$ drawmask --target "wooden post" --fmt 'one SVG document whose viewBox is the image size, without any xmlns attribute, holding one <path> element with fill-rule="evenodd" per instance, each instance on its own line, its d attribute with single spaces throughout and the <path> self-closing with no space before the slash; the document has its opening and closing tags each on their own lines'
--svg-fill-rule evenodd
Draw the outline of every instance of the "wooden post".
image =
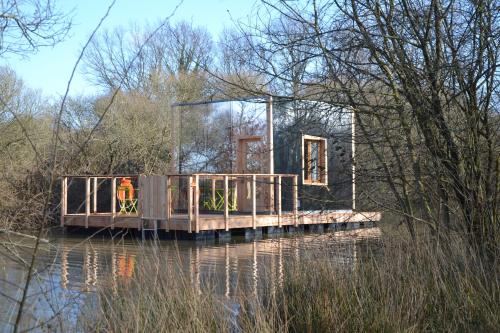
<svg viewBox="0 0 500 333">
<path fill-rule="evenodd" d="M 62 228 L 64 226 L 65 216 L 67 213 L 67 177 L 63 177 L 61 183 L 61 195 L 60 212 L 61 210 L 60 217 L 60 224 Z"/>
<path fill-rule="evenodd" d="M 211 188 L 212 202 L 215 206 L 216 198 L 216 179 L 215 177 L 211 179 Z"/>
<path fill-rule="evenodd" d="M 88 221 L 90 213 L 90 191 L 91 193 L 90 185 L 91 187 L 90 179 L 91 181 L 90 177 L 87 177 L 85 178 L 86 182 L 86 187 L 85 206 L 85 228 L 88 228 Z"/>
<path fill-rule="evenodd" d="M 266 109 L 266 117 L 267 137 L 267 141 L 268 157 L 267 155 L 268 163 L 268 174 L 274 174 L 274 155 L 273 120 L 273 99 L 271 95 L 269 97 Z M 268 192 L 268 201 L 269 215 L 273 214 L 274 206 L 273 208 L 274 198 L 274 177 L 270 177 L 269 180 L 270 184 L 267 190 Z"/>
<path fill-rule="evenodd" d="M 171 179 L 170 176 L 165 176 L 167 177 L 166 182 L 167 186 L 166 205 L 167 205 L 166 210 L 166 220 L 167 218 L 166 225 L 166 231 L 169 231 L 170 227 L 171 214 L 172 202 L 171 183 Z"/>
<path fill-rule="evenodd" d="M 298 177 L 299 176 L 295 175 L 293 177 L 293 209 L 294 223 L 296 227 L 298 224 Z"/>
<path fill-rule="evenodd" d="M 94 177 L 93 180 L 93 212 L 96 213 L 97 211 L 97 197 L 98 185 L 98 181 L 97 177 Z"/>
<path fill-rule="evenodd" d="M 274 191 L 275 186 L 274 185 L 274 176 L 270 177 L 269 178 L 269 183 L 268 190 L 267 190 L 269 195 L 268 196 L 268 203 L 269 215 L 273 215 L 275 212 L 276 208 L 274 204 L 275 203 L 274 194 L 275 194 Z"/>
<path fill-rule="evenodd" d="M 269 174 L 274 174 L 274 162 L 273 139 L 273 100 L 272 96 L 269 96 L 269 99 L 267 104 L 266 113 L 267 138 L 268 154 L 268 170 Z"/>
<path fill-rule="evenodd" d="M 252 228 L 255 229 L 256 229 L 256 175 L 252 175 Z"/>
<path fill-rule="evenodd" d="M 227 175 L 224 175 L 224 217 L 225 227 L 225 231 L 228 231 L 229 229 L 229 201 L 229 188 L 228 183 L 229 183 Z"/>
<path fill-rule="evenodd" d="M 195 213 L 194 211 L 195 217 L 195 232 L 198 233 L 199 233 L 199 198 L 200 194 L 199 183 L 199 175 L 195 175 L 195 180 L 194 199 L 194 203 Z"/>
<path fill-rule="evenodd" d="M 282 178 L 281 176 L 278 176 L 277 185 L 278 185 L 277 194 L 278 199 L 277 201 L 278 225 L 281 229 L 282 225 L 282 194 L 281 190 Z"/>
<path fill-rule="evenodd" d="M 112 176 L 111 200 L 111 229 L 114 229 L 116 212 L 116 178 Z"/>
<path fill-rule="evenodd" d="M 188 199 L 188 203 L 187 207 L 188 213 L 188 233 L 192 233 L 192 218 L 193 212 L 192 208 L 193 200 L 192 181 L 193 181 L 192 176 L 189 176 L 188 179 L 188 191 L 187 195 Z"/>
</svg>

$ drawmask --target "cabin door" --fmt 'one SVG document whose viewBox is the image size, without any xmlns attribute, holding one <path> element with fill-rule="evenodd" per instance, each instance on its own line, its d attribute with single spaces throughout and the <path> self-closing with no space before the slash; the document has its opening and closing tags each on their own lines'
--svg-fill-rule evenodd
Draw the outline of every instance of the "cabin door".
<svg viewBox="0 0 500 333">
<path fill-rule="evenodd" d="M 266 146 L 261 136 L 246 136 L 237 138 L 237 154 L 236 173 L 241 174 L 260 174 L 267 173 L 266 166 Z M 250 176 L 246 178 L 239 178 L 237 184 L 238 211 L 251 212 L 252 208 L 252 180 Z M 257 211 L 265 211 L 269 210 L 270 194 L 269 186 L 264 186 L 265 179 L 258 176 L 256 188 L 256 201 Z"/>
</svg>

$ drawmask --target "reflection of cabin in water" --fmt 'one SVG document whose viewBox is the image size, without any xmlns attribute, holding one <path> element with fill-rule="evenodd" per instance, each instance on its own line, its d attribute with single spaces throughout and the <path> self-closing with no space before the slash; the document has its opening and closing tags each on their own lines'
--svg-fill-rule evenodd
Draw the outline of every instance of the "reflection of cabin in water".
<svg viewBox="0 0 500 333">
<path fill-rule="evenodd" d="M 100 280 L 103 276 L 105 284 L 111 282 L 111 290 L 116 290 L 118 284 L 126 283 L 133 279 L 139 267 L 148 263 L 150 255 L 159 259 L 158 263 L 176 276 L 175 270 L 186 273 L 191 285 L 198 290 L 207 288 L 211 291 L 228 296 L 233 296 L 247 287 L 254 293 L 271 283 L 273 288 L 282 286 L 286 269 L 290 264 L 309 258 L 315 253 L 328 253 L 329 262 L 341 268 L 351 269 L 357 261 L 370 253 L 368 240 L 378 239 L 381 233 L 379 228 L 365 228 L 322 235 L 305 235 L 301 237 L 276 237 L 271 239 L 247 242 L 233 243 L 227 242 L 215 245 L 199 244 L 185 244 L 178 246 L 166 246 L 161 249 L 161 255 L 156 257 L 157 252 L 152 248 L 139 246 L 125 242 L 117 246 L 112 242 L 96 242 L 75 245 L 75 242 L 62 242 L 59 246 L 61 287 L 77 290 L 91 290 L 100 284 Z M 110 282 L 108 276 L 112 277 Z"/>
<path fill-rule="evenodd" d="M 185 231 L 189 233 L 206 234 L 216 231 L 220 234 L 235 229 L 248 229 L 257 232 L 299 228 L 304 225 L 320 228 L 380 219 L 380 214 L 372 212 L 356 212 L 355 207 L 355 171 L 353 161 L 355 151 L 353 113 L 349 110 L 322 102 L 261 99 L 248 99 L 236 101 L 215 101 L 174 105 L 172 139 L 165 145 L 172 157 L 171 168 L 162 175 L 108 175 L 64 176 L 62 182 L 61 225 L 104 228 L 131 228 L 147 230 Z"/>
</svg>

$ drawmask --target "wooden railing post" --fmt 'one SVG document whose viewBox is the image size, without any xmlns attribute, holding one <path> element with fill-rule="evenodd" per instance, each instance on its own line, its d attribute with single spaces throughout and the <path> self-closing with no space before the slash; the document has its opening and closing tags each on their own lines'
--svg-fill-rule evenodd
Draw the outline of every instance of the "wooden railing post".
<svg viewBox="0 0 500 333">
<path fill-rule="evenodd" d="M 199 199 L 200 195 L 199 182 L 199 175 L 195 175 L 194 203 L 195 213 L 194 211 L 195 217 L 195 232 L 198 233 L 199 233 Z"/>
<path fill-rule="evenodd" d="M 256 175 L 252 175 L 252 228 L 255 229 L 256 229 Z"/>
<path fill-rule="evenodd" d="M 298 176 L 296 175 L 294 176 L 293 177 L 293 209 L 294 223 L 296 227 L 298 224 Z"/>
<path fill-rule="evenodd" d="M 229 192 L 229 183 L 228 176 L 226 175 L 224 175 L 224 215 L 225 231 L 228 231 L 229 229 Z"/>
<path fill-rule="evenodd" d="M 61 183 L 61 195 L 60 212 L 61 210 L 60 223 L 61 227 L 63 227 L 64 226 L 65 216 L 67 213 L 67 177 L 63 177 Z"/>
<path fill-rule="evenodd" d="M 90 212 L 90 196 L 91 188 L 90 190 L 91 182 L 90 184 L 91 178 L 89 177 L 87 177 L 85 178 L 86 182 L 86 187 L 85 206 L 85 228 L 88 228 L 88 223 Z"/>
<path fill-rule="evenodd" d="M 114 229 L 116 213 L 116 178 L 112 176 L 111 200 L 111 229 Z"/>
<path fill-rule="evenodd" d="M 215 206 L 216 198 L 216 179 L 214 175 L 213 178 L 211 180 L 211 190 L 212 202 Z"/>
<path fill-rule="evenodd" d="M 172 200 L 171 182 L 171 178 L 170 176 L 166 176 L 167 193 L 166 196 L 166 206 L 167 204 L 166 211 L 166 220 L 167 218 L 166 225 L 166 231 L 169 231 L 170 227 L 171 218 Z"/>
<path fill-rule="evenodd" d="M 281 227 L 282 227 L 282 194 L 281 190 L 282 178 L 281 176 L 278 176 L 277 185 L 278 185 L 277 194 L 277 204 L 278 222 L 278 226 Z"/>
<path fill-rule="evenodd" d="M 192 186 L 193 178 L 194 177 L 190 176 L 188 178 L 188 189 L 187 187 L 188 194 L 187 192 L 188 202 L 187 208 L 188 214 L 188 233 L 192 233 L 192 216 L 193 211 L 192 207 L 193 201 L 193 190 Z"/>
<path fill-rule="evenodd" d="M 93 210 L 92 208 L 93 213 L 96 213 L 97 211 L 97 197 L 98 185 L 98 181 L 97 177 L 94 177 L 93 180 Z"/>
<path fill-rule="evenodd" d="M 275 185 L 274 187 L 275 177 L 273 176 L 271 177 L 269 177 L 269 181 L 268 192 L 269 192 L 268 201 L 269 215 L 273 215 L 275 212 L 276 208 L 275 203 L 274 193 Z"/>
</svg>

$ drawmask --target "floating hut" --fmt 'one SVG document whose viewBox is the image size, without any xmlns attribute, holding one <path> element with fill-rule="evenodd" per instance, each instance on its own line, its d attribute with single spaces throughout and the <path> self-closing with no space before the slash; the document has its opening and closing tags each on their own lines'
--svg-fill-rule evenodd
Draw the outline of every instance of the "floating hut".
<svg viewBox="0 0 500 333">
<path fill-rule="evenodd" d="M 305 227 L 316 230 L 355 227 L 362 223 L 378 221 L 382 215 L 378 212 L 361 212 L 356 210 L 355 171 L 355 131 L 353 111 L 323 102 L 265 98 L 251 98 L 240 100 L 224 100 L 174 104 L 172 137 L 167 147 L 172 157 L 171 167 L 164 174 L 64 175 L 61 181 L 61 226 L 72 227 L 121 229 L 126 228 L 146 231 L 190 234 L 194 236 L 226 236 L 237 230 L 256 235 L 266 232 L 297 231 Z"/>
</svg>

